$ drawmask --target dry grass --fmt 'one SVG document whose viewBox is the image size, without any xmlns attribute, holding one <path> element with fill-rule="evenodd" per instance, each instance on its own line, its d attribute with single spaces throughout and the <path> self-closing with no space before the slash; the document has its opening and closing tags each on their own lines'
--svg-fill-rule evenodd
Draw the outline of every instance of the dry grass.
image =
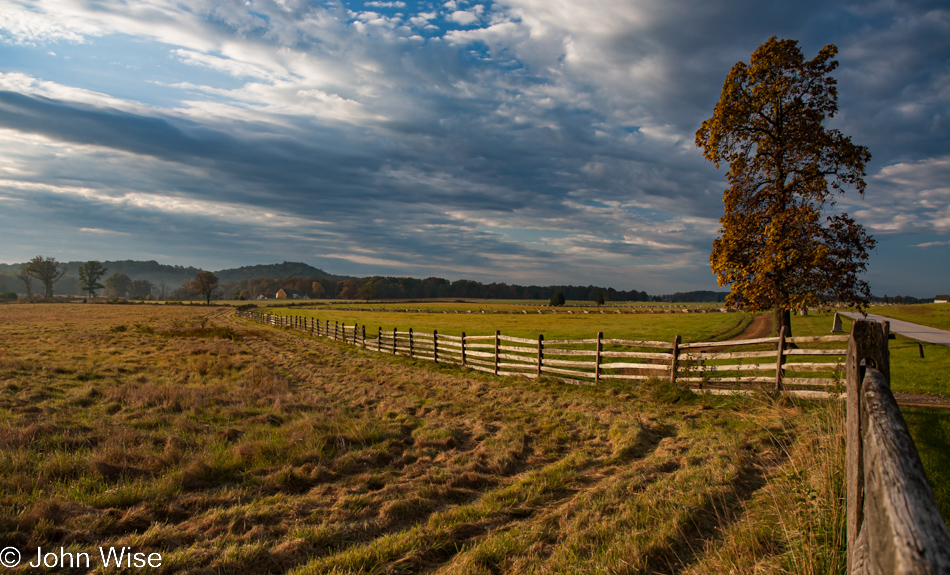
<svg viewBox="0 0 950 575">
<path fill-rule="evenodd" d="M 357 352 L 351 348 L 239 322 L 222 310 L 178 306 L 0 305 L 0 540 L 23 549 L 58 546 L 76 550 L 118 544 L 164 555 L 161 572 L 300 573 L 833 573 L 842 571 L 841 414 L 834 405 L 817 406 L 758 398 L 699 398 L 658 382 L 639 386 L 573 387 L 546 380 L 497 379 L 450 368 Z"/>
</svg>

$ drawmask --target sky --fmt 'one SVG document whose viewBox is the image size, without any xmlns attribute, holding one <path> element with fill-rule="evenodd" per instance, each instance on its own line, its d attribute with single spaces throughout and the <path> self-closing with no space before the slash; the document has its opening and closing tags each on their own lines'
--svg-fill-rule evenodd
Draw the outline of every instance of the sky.
<svg viewBox="0 0 950 575">
<path fill-rule="evenodd" d="M 277 0 L 220 1 L 0 0 L 0 263 L 21 262 L 39 254 L 63 261 L 137 259 L 212 269 L 299 260 L 336 274 L 432 276 L 527 284 L 590 284 L 660 293 L 718 288 L 707 259 L 719 229 L 726 172 L 704 160 L 694 133 L 712 113 L 727 73 L 771 36 L 798 40 L 807 60 L 827 44 L 837 44 L 839 113 L 827 123 L 871 150 L 864 196 L 851 191 L 839 197 L 835 209 L 850 214 L 878 240 L 865 276 L 875 294 L 930 296 L 950 292 L 950 6 L 941 1 L 584 0 L 423 1 Z"/>
</svg>

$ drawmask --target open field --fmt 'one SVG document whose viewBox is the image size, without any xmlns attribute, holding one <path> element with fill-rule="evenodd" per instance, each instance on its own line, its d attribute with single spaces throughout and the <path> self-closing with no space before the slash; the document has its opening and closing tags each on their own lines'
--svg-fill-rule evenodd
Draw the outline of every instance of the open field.
<svg viewBox="0 0 950 575">
<path fill-rule="evenodd" d="M 765 397 L 737 398 L 696 397 L 662 384 L 571 386 L 543 380 L 498 379 L 462 370 L 357 352 L 352 348 L 239 321 L 222 307 L 63 305 L 0 306 L 0 536 L 7 545 L 85 550 L 102 545 L 122 545 L 164 556 L 160 572 L 313 573 L 841 573 L 844 567 L 842 405 L 799 403 Z"/>
<path fill-rule="evenodd" d="M 893 305 L 873 306 L 867 312 L 945 330 L 950 330 L 950 304 L 932 304 L 902 305 Z"/>
<path fill-rule="evenodd" d="M 460 311 L 511 313 L 551 313 L 552 311 L 581 313 L 585 310 L 591 313 L 615 313 L 618 309 L 625 312 L 697 309 L 719 310 L 725 304 L 708 302 L 698 303 L 643 302 L 606 302 L 604 306 L 598 306 L 596 302 L 568 300 L 563 307 L 552 308 L 547 300 L 450 299 L 393 301 L 387 300 L 356 301 L 335 299 L 292 300 L 269 299 L 265 300 L 235 301 L 221 302 L 236 305 L 251 303 L 266 305 L 344 309 L 360 307 L 364 309 L 371 308 L 377 311 L 423 311 L 430 310 L 438 313 Z"/>
<path fill-rule="evenodd" d="M 891 368 L 891 388 L 897 392 L 950 396 L 950 347 L 924 343 L 925 357 L 920 359 L 916 341 L 897 335 L 889 344 Z M 829 333 L 833 323 L 834 312 L 817 313 L 812 311 L 808 316 L 793 316 L 792 321 L 793 332 L 797 335 L 825 335 Z M 850 332 L 852 321 L 842 315 L 842 323 L 845 333 Z M 925 306 L 907 306 L 911 307 L 927 307 Z"/>
<path fill-rule="evenodd" d="M 470 303 L 464 310 L 474 313 L 453 313 L 458 304 L 429 303 L 423 305 L 424 309 L 453 311 L 448 313 L 373 311 L 361 311 L 336 308 L 331 310 L 321 309 L 315 310 L 298 307 L 259 307 L 256 311 L 278 315 L 293 315 L 339 322 L 349 325 L 357 324 L 367 326 L 368 335 L 380 329 L 390 331 L 394 328 L 429 332 L 436 330 L 445 335 L 458 335 L 463 332 L 469 335 L 489 335 L 500 329 L 502 334 L 533 339 L 543 333 L 546 339 L 579 339 L 595 337 L 600 330 L 607 338 L 672 341 L 676 335 L 682 335 L 684 342 L 724 340 L 742 332 L 751 320 L 751 315 L 743 313 L 662 313 L 650 314 L 568 313 L 561 308 L 558 313 L 532 314 L 500 314 L 482 313 Z"/>
</svg>

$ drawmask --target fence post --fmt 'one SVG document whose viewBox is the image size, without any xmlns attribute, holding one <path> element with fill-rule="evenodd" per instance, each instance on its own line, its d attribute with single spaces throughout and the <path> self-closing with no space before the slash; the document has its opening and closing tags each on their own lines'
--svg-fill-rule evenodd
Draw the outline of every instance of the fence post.
<svg viewBox="0 0 950 575">
<path fill-rule="evenodd" d="M 397 355 L 397 328 L 393 327 L 393 343 L 392 347 L 393 351 L 393 355 Z"/>
<path fill-rule="evenodd" d="M 358 345 L 357 344 L 357 325 L 359 324 L 354 323 L 353 343 L 354 346 Z"/>
<path fill-rule="evenodd" d="M 864 505 L 865 495 L 863 438 L 865 431 L 862 420 L 862 385 L 867 367 L 874 367 L 883 374 L 887 381 L 890 381 L 887 334 L 889 325 L 865 320 L 853 321 L 846 359 L 846 521 L 848 573 L 852 572 L 852 566 L 858 547 L 858 535 L 864 520 Z"/>
<path fill-rule="evenodd" d="M 438 364 L 438 332 L 434 328 L 433 333 L 433 361 Z"/>
<path fill-rule="evenodd" d="M 602 347 L 603 332 L 598 332 L 597 337 L 596 349 L 595 364 L 595 384 L 599 384 Z"/>
<path fill-rule="evenodd" d="M 775 380 L 775 392 L 781 392 L 783 387 L 782 383 L 785 345 L 785 340 L 786 326 L 782 325 L 780 329 L 779 334 L 779 340 L 777 346 L 776 373 Z"/>
<path fill-rule="evenodd" d="M 365 342 L 366 334 L 365 325 L 361 326 L 361 345 L 364 350 L 366 347 L 366 340 Z"/>
<path fill-rule="evenodd" d="M 413 340 L 413 330 L 411 327 L 408 329 L 409 347 L 409 356 L 411 360 L 414 357 Z"/>
<path fill-rule="evenodd" d="M 539 378 L 542 374 L 543 354 L 543 344 L 544 338 L 543 334 L 539 334 L 538 339 L 537 364 L 537 374 Z"/>
<path fill-rule="evenodd" d="M 498 367 L 499 360 L 499 340 L 500 330 L 496 330 L 494 340 L 494 375 L 498 376 L 499 366 Z"/>
<path fill-rule="evenodd" d="M 873 573 L 922 574 L 950 573 L 950 536 L 942 519 L 915 446 L 890 388 L 888 346 L 889 324 L 857 319 L 853 324 L 847 358 L 847 501 L 848 573 Z"/>
<path fill-rule="evenodd" d="M 681 336 L 676 335 L 672 343 L 672 356 L 671 360 L 670 383 L 675 385 L 679 360 L 679 345 L 681 341 Z"/>
<path fill-rule="evenodd" d="M 382 332 L 381 330 L 381 326 L 378 326 L 377 343 L 377 352 L 381 352 L 381 336 Z"/>
<path fill-rule="evenodd" d="M 329 320 L 326 320 L 325 323 L 325 334 L 324 332 L 325 337 L 330 338 L 329 327 Z"/>
<path fill-rule="evenodd" d="M 465 340 L 466 336 L 465 332 L 461 332 L 461 362 L 462 366 L 466 366 L 466 359 Z"/>
</svg>

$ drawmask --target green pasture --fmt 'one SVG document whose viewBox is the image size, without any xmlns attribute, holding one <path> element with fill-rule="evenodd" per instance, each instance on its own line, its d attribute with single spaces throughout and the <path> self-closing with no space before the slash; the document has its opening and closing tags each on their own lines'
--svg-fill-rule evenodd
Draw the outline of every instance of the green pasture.
<svg viewBox="0 0 950 575">
<path fill-rule="evenodd" d="M 644 340 L 671 341 L 679 334 L 684 342 L 714 341 L 726 339 L 742 332 L 751 320 L 751 315 L 744 313 L 655 313 L 633 314 L 567 312 L 563 307 L 555 314 L 550 313 L 498 314 L 472 308 L 457 310 L 452 303 L 427 303 L 425 309 L 444 311 L 448 313 L 373 311 L 364 311 L 341 309 L 307 309 L 299 307 L 277 307 L 259 308 L 258 312 L 279 315 L 291 315 L 351 325 L 355 323 L 366 327 L 368 337 L 379 329 L 405 331 L 411 328 L 415 331 L 430 332 L 437 330 L 440 334 L 458 335 L 464 332 L 468 335 L 491 335 L 498 329 L 503 335 L 530 338 L 543 334 L 546 340 L 559 339 L 587 339 L 596 337 L 598 332 L 603 332 L 605 338 Z"/>
<path fill-rule="evenodd" d="M 891 305 L 873 306 L 868 312 L 896 319 L 945 330 L 950 330 L 950 304 L 933 304 L 899 305 Z"/>
<path fill-rule="evenodd" d="M 889 341 L 891 376 L 891 384 L 893 391 L 897 392 L 939 395 L 950 395 L 950 347 L 933 344 L 924 344 L 924 358 L 920 358 L 919 349 L 916 340 L 896 335 L 895 339 Z M 792 321 L 793 334 L 797 336 L 830 334 L 833 323 L 834 312 L 811 313 L 807 316 L 793 316 Z M 841 315 L 844 332 L 849 334 L 853 321 Z M 898 307 L 917 308 L 928 308 L 927 304 L 920 306 L 887 306 L 890 310 Z"/>
<path fill-rule="evenodd" d="M 235 305 L 250 303 L 272 307 L 283 307 L 346 310 L 362 308 L 378 311 L 394 311 L 398 312 L 415 311 L 431 313 L 453 312 L 457 311 L 462 312 L 539 313 L 550 313 L 553 309 L 562 312 L 573 311 L 580 314 L 586 311 L 590 313 L 615 313 L 618 309 L 626 311 L 637 310 L 650 311 L 712 309 L 720 309 L 724 304 L 718 303 L 624 302 L 606 302 L 602 307 L 592 301 L 568 300 L 564 306 L 556 308 L 549 306 L 547 300 L 516 300 L 474 299 L 395 301 L 351 301 L 334 299 L 294 300 L 270 300 L 238 301 L 225 301 L 220 303 Z"/>
<path fill-rule="evenodd" d="M 950 410 L 932 407 L 902 407 L 901 411 L 910 431 L 925 469 L 939 507 L 945 520 L 950 520 L 950 456 Z"/>
</svg>

